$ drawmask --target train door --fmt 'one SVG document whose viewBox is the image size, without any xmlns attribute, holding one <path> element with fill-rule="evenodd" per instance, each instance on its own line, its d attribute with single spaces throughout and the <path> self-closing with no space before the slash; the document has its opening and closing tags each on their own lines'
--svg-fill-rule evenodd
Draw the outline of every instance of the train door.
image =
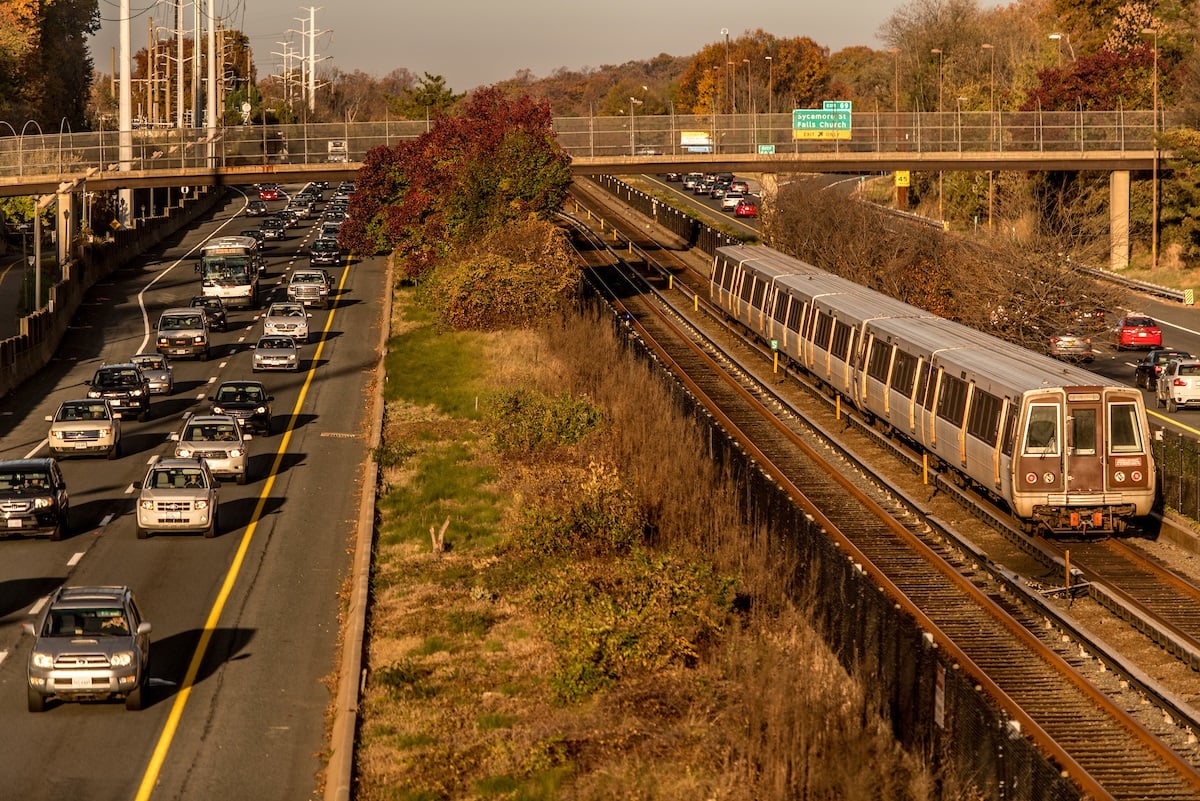
<svg viewBox="0 0 1200 801">
<path fill-rule="evenodd" d="M 1063 491 L 1063 448 L 1064 438 L 1062 412 L 1062 404 L 1055 398 L 1046 397 L 1028 403 L 1022 427 L 1015 473 L 1019 478 L 1021 492 Z"/>
<path fill-rule="evenodd" d="M 1072 392 L 1067 395 L 1067 442 L 1065 474 L 1067 492 L 1103 492 L 1105 488 L 1104 418 L 1101 392 Z"/>
</svg>

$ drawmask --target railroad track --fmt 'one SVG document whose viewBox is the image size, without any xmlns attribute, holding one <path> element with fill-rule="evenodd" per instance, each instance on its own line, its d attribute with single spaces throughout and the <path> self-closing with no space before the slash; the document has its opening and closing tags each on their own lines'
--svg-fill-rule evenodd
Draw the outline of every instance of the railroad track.
<svg viewBox="0 0 1200 801">
<path fill-rule="evenodd" d="M 782 424 L 777 411 L 786 405 L 727 354 L 680 320 L 698 297 L 669 311 L 662 310 L 663 298 L 651 300 L 645 282 L 611 289 L 629 320 L 665 363 L 687 377 L 689 390 L 721 418 L 724 426 L 783 487 L 828 529 L 881 586 L 886 587 L 939 637 L 939 644 L 958 659 L 1039 746 L 1070 773 L 1080 787 L 1096 798 L 1200 798 L 1200 779 L 1192 766 L 1121 708 L 1140 704 L 1119 694 L 1115 701 L 1088 681 L 1069 662 L 1091 662 L 1091 658 L 1069 658 L 1074 647 L 1051 649 L 1030 633 L 1046 627 L 1043 609 L 994 600 L 1005 595 L 1004 583 L 984 568 L 977 554 L 950 545 L 951 539 L 932 532 L 928 524 L 858 467 L 848 465 L 844 456 L 829 459 L 830 448 L 821 435 L 792 420 Z M 629 274 L 611 266 L 617 257 L 611 253 L 599 269 L 604 282 L 629 281 Z M 1170 724 L 1159 731 L 1186 752 L 1189 735 Z M 592 241 L 592 257 L 601 252 L 598 239 Z"/>
</svg>

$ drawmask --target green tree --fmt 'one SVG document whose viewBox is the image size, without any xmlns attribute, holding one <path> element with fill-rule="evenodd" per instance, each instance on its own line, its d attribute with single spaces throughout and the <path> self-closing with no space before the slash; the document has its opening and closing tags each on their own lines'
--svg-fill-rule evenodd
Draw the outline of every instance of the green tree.
<svg viewBox="0 0 1200 801">
<path fill-rule="evenodd" d="M 388 108 L 391 113 L 406 119 L 431 119 L 445 113 L 466 95 L 456 94 L 445 86 L 445 79 L 439 75 L 431 75 L 427 71 L 415 86 L 401 88 L 400 95 L 388 97 Z"/>
</svg>

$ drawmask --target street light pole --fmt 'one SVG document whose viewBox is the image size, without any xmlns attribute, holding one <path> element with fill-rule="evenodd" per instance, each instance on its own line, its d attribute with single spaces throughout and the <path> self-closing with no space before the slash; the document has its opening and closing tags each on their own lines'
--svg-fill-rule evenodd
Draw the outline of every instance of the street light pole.
<svg viewBox="0 0 1200 801">
<path fill-rule="evenodd" d="M 1152 106 L 1153 110 L 1152 133 L 1153 140 L 1152 145 L 1153 150 L 1152 171 L 1152 241 L 1151 264 L 1152 269 L 1157 269 L 1158 253 L 1159 182 L 1158 178 L 1159 150 L 1157 135 L 1158 117 L 1158 32 L 1157 28 L 1142 30 L 1143 35 L 1153 35 L 1154 39 L 1153 48 L 1153 75 Z"/>
<path fill-rule="evenodd" d="M 888 50 L 893 55 L 894 65 L 894 111 L 898 116 L 899 110 L 899 61 L 898 59 L 899 49 L 894 47 Z"/>
<path fill-rule="evenodd" d="M 773 57 L 766 55 L 765 59 L 768 63 L 768 115 L 770 116 L 773 112 Z"/>
<path fill-rule="evenodd" d="M 642 101 L 632 96 L 629 97 L 630 107 L 630 140 L 631 156 L 636 155 L 635 136 L 635 116 L 634 109 L 635 105 L 641 105 Z"/>
</svg>

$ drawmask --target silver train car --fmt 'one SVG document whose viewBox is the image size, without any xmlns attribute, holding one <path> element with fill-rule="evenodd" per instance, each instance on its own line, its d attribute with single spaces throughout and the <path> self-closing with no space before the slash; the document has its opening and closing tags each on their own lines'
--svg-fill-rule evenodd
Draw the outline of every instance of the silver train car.
<svg viewBox="0 0 1200 801">
<path fill-rule="evenodd" d="M 775 347 L 782 356 L 840 395 L 874 423 L 926 450 L 932 461 L 1006 505 L 1029 533 L 1042 528 L 1054 533 L 1120 533 L 1135 519 L 1149 515 L 1156 499 L 1156 479 L 1149 429 L 1141 392 L 953 322 L 858 285 L 766 247 L 737 245 L 717 249 L 709 279 L 710 299 L 730 318 Z"/>
</svg>

